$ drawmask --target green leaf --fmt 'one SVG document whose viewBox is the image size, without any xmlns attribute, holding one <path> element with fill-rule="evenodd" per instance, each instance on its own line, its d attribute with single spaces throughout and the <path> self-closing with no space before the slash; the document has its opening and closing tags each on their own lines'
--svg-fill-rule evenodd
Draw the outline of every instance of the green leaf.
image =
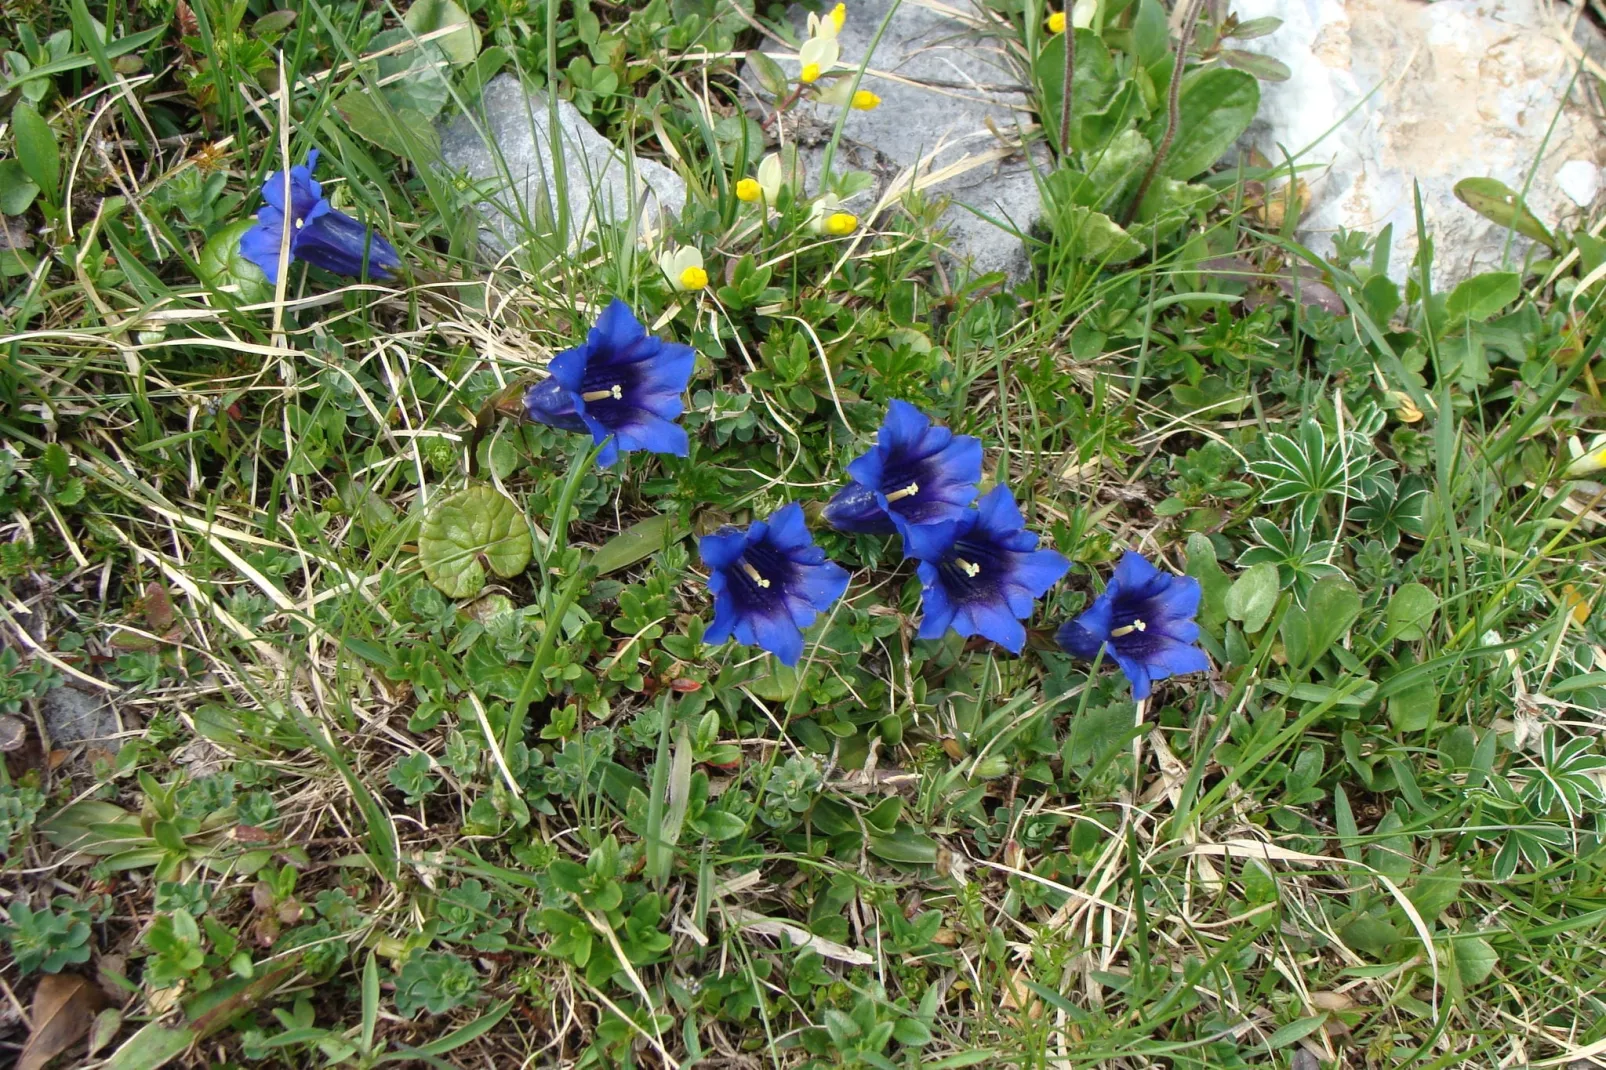
<svg viewBox="0 0 1606 1070">
<path fill-rule="evenodd" d="M 441 48 L 456 66 L 462 66 L 475 61 L 481 46 L 481 35 L 477 26 L 468 14 L 452 0 L 416 0 L 403 17 L 403 24 L 416 35 L 420 36 L 455 25 L 459 29 L 431 42 Z"/>
<path fill-rule="evenodd" d="M 1305 603 L 1310 626 L 1310 642 L 1306 667 L 1313 663 L 1346 635 L 1361 611 L 1361 596 L 1348 580 L 1340 576 L 1326 576 L 1314 584 Z"/>
<path fill-rule="evenodd" d="M 1087 262 L 1110 265 L 1122 264 L 1140 255 L 1145 247 L 1106 214 L 1081 206 L 1073 206 L 1067 213 L 1064 229 L 1072 239 L 1070 243 L 1077 258 Z"/>
<path fill-rule="evenodd" d="M 1424 638 L 1438 606 L 1438 599 L 1434 592 L 1422 584 L 1413 582 L 1400 586 L 1389 601 L 1386 610 L 1386 636 L 1408 642 L 1419 641 Z"/>
<path fill-rule="evenodd" d="M 233 293 L 242 303 L 249 304 L 270 300 L 273 295 L 273 286 L 259 267 L 244 257 L 240 251 L 240 241 L 244 234 L 256 225 L 255 220 L 249 218 L 238 220 L 219 230 L 207 241 L 197 262 L 198 275 L 203 282 L 217 290 Z"/>
<path fill-rule="evenodd" d="M 57 198 L 60 167 L 58 143 L 49 125 L 30 102 L 20 101 L 14 107 L 11 116 L 16 156 L 23 170 L 53 204 Z"/>
<path fill-rule="evenodd" d="M 692 823 L 708 839 L 716 842 L 730 839 L 742 834 L 747 829 L 747 822 L 737 815 L 724 810 L 707 810 Z"/>
<path fill-rule="evenodd" d="M 1256 115 L 1260 99 L 1258 81 L 1248 73 L 1227 68 L 1211 68 L 1184 76 L 1179 98 L 1179 121 L 1173 143 L 1162 172 L 1165 176 L 1186 180 L 1203 173 L 1216 163 L 1245 131 Z M 1162 112 L 1144 131 L 1153 143 L 1159 144 L 1167 119 Z"/>
<path fill-rule="evenodd" d="M 1186 546 L 1186 574 L 1200 581 L 1202 591 L 1200 621 L 1208 631 L 1216 632 L 1227 619 L 1225 600 L 1232 583 L 1218 564 L 1214 546 L 1206 536 L 1197 532 L 1189 536 Z"/>
<path fill-rule="evenodd" d="M 906 826 L 898 829 L 890 835 L 871 834 L 868 841 L 869 851 L 884 860 L 901 863 L 931 865 L 935 864 L 939 853 L 939 844 L 930 836 L 911 827 Z"/>
<path fill-rule="evenodd" d="M 1558 243 L 1543 224 L 1532 214 L 1514 191 L 1496 178 L 1479 177 L 1464 179 L 1454 186 L 1455 195 L 1470 208 L 1494 222 L 1542 243 L 1554 249 L 1558 249 Z"/>
<path fill-rule="evenodd" d="M 1407 896 L 1425 920 L 1430 922 L 1435 920 L 1458 899 L 1463 880 L 1461 866 L 1454 862 L 1447 862 L 1432 870 L 1425 872 L 1407 892 Z"/>
<path fill-rule="evenodd" d="M 1518 299 L 1521 293 L 1521 278 L 1516 272 L 1488 272 L 1462 281 L 1451 292 L 1446 300 L 1445 311 L 1451 326 L 1468 319 L 1482 322 Z"/>
<path fill-rule="evenodd" d="M 1328 1014 L 1321 1014 L 1302 1018 L 1278 1028 L 1265 1042 L 1267 1049 L 1274 1051 L 1283 1049 L 1318 1030 L 1328 1019 Z"/>
<path fill-rule="evenodd" d="M 359 87 L 352 87 L 336 100 L 335 107 L 351 131 L 377 146 L 401 158 L 416 162 L 437 159 L 440 153 L 439 138 L 431 122 L 432 116 L 404 108 L 397 108 L 378 101 Z"/>
<path fill-rule="evenodd" d="M 1481 937 L 1475 937 L 1459 938 L 1451 942 L 1454 952 L 1455 965 L 1463 988 L 1469 988 L 1480 984 L 1490 976 L 1499 963 L 1498 953 Z"/>
<path fill-rule="evenodd" d="M 1391 723 L 1396 730 L 1403 732 L 1419 732 L 1428 730 L 1434 724 L 1439 708 L 1440 697 L 1438 684 L 1430 679 L 1389 696 L 1388 701 L 1388 712 Z"/>
<path fill-rule="evenodd" d="M 30 207 L 39 192 L 39 186 L 27 174 L 17 159 L 0 160 L 0 213 L 10 216 L 20 215 Z"/>
<path fill-rule="evenodd" d="M 747 53 L 747 59 L 760 85 L 771 97 L 780 98 L 787 94 L 790 87 L 785 72 L 776 61 L 763 51 L 755 49 Z"/>
<path fill-rule="evenodd" d="M 533 551 L 528 522 L 512 500 L 492 487 L 477 484 L 433 503 L 422 522 L 418 542 L 420 563 L 428 579 L 448 597 L 462 599 L 476 594 L 485 585 L 487 569 L 502 577 L 518 576 L 528 565 Z"/>
<path fill-rule="evenodd" d="M 1223 62 L 1233 68 L 1250 74 L 1259 80 L 1275 82 L 1287 81 L 1291 76 L 1292 72 L 1286 64 L 1269 55 L 1234 49 L 1223 49 L 1220 54 Z"/>
<path fill-rule="evenodd" d="M 1278 566 L 1270 562 L 1262 562 L 1250 567 L 1234 581 L 1226 596 L 1226 610 L 1229 617 L 1243 623 L 1246 632 L 1255 633 L 1263 629 L 1275 606 L 1280 586 Z"/>
<path fill-rule="evenodd" d="M 599 576 L 607 575 L 635 564 L 685 537 L 690 532 L 676 524 L 674 518 L 666 514 L 660 514 L 641 521 L 608 540 L 595 553 L 590 562 L 596 569 Z"/>
<path fill-rule="evenodd" d="M 1379 957 L 1387 954 L 1390 948 L 1400 940 L 1400 934 L 1392 924 L 1381 919 L 1369 917 L 1363 917 L 1351 922 L 1341 930 L 1340 935 L 1345 944 L 1354 949 Z"/>
<path fill-rule="evenodd" d="M 118 1049 L 104 1065 L 104 1070 L 157 1070 L 187 1050 L 197 1038 L 195 1032 L 188 1028 L 171 1028 L 152 1022 L 143 1027 Z"/>
<path fill-rule="evenodd" d="M 1102 111 L 1118 84 L 1114 63 L 1107 47 L 1097 35 L 1086 29 L 1076 29 L 1074 33 L 1076 62 L 1073 80 L 1073 118 Z M 1069 34 L 1057 34 L 1046 42 L 1033 67 L 1042 87 L 1045 125 L 1051 137 L 1057 140 L 1060 123 L 1064 82 L 1065 42 Z M 1073 122 L 1072 145 L 1079 145 L 1075 131 Z"/>
</svg>

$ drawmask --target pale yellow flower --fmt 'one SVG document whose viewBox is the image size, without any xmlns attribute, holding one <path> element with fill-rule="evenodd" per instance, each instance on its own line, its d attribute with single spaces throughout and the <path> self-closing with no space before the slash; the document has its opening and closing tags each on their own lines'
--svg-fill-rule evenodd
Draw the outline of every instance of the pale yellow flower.
<svg viewBox="0 0 1606 1070">
<path fill-rule="evenodd" d="M 833 34 L 832 36 L 815 36 L 804 42 L 799 52 L 801 68 L 800 78 L 805 83 L 813 83 L 823 74 L 829 72 L 838 60 L 840 52 L 838 44 Z"/>
<path fill-rule="evenodd" d="M 665 251 L 659 258 L 660 269 L 675 290 L 684 292 L 700 290 L 707 286 L 709 280 L 700 251 L 694 247 L 686 246 L 673 251 Z"/>
</svg>

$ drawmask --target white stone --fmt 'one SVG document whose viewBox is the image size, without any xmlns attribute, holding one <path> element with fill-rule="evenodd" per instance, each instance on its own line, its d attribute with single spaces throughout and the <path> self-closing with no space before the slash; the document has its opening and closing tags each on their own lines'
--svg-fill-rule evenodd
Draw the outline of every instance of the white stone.
<svg viewBox="0 0 1606 1070">
<path fill-rule="evenodd" d="M 526 92 L 514 75 L 504 73 L 486 85 L 478 108 L 441 126 L 442 158 L 447 169 L 477 181 L 492 180 L 495 188 L 477 207 L 485 222 L 481 240 L 498 254 L 555 233 L 558 199 L 557 168 L 546 95 L 538 91 Z M 674 171 L 652 160 L 630 159 L 588 124 L 571 102 L 560 100 L 557 105 L 568 220 L 566 236 L 571 245 L 597 227 L 626 221 L 634 204 L 643 228 L 659 228 L 661 219 L 678 217 L 686 202 L 685 183 Z"/>
<path fill-rule="evenodd" d="M 1583 160 L 1569 160 L 1558 169 L 1556 176 L 1556 182 L 1563 192 L 1578 206 L 1586 208 L 1591 205 L 1599 194 L 1601 189 L 1601 169 L 1594 164 Z"/>
<path fill-rule="evenodd" d="M 1294 73 L 1285 83 L 1262 83 L 1262 111 L 1246 138 L 1275 164 L 1284 162 L 1283 148 L 1295 156 L 1312 191 L 1312 203 L 1299 228 L 1299 238 L 1325 254 L 1337 227 L 1373 232 L 1393 224 L 1391 275 L 1402 278 L 1417 249 L 1413 181 L 1420 183 L 1425 219 L 1434 242 L 1436 283 L 1444 286 L 1483 270 L 1520 263 L 1532 244 L 1470 210 L 1455 197 L 1453 187 L 1462 178 L 1493 177 L 1526 194 L 1529 209 L 1551 229 L 1578 216 L 1575 202 L 1559 173 L 1567 166 L 1574 182 L 1602 161 L 1600 133 L 1578 90 L 1568 95 L 1580 52 L 1599 43 L 1590 26 L 1559 22 L 1572 9 L 1534 0 L 1234 0 L 1232 8 L 1242 19 L 1275 16 L 1285 20 L 1279 31 L 1244 46 L 1280 58 Z"/>
<path fill-rule="evenodd" d="M 1036 176 L 1022 153 L 1008 150 L 1019 143 L 1021 130 L 1035 123 L 1020 72 L 997 37 L 975 32 L 988 21 L 970 0 L 951 0 L 943 6 L 903 0 L 883 35 L 860 85 L 883 98 L 880 107 L 870 111 L 849 111 L 832 169 L 867 171 L 877 179 L 872 190 L 843 207 L 864 217 L 880 201 L 889 184 L 918 164 L 918 181 L 952 167 L 957 173 L 921 190 L 926 199 L 951 198 L 938 226 L 947 234 L 942 244 L 950 259 L 981 273 L 1001 271 L 1018 280 L 1030 267 L 1022 237 L 1040 220 L 1042 210 Z M 797 139 L 809 190 L 816 190 L 828 140 L 842 110 L 807 102 L 794 108 L 803 122 L 783 121 L 779 128 Z M 838 36 L 840 56 L 836 69 L 855 70 L 863 60 L 893 0 L 856 0 L 847 4 L 847 21 Z M 800 66 L 791 49 L 772 42 L 763 46 L 794 82 Z M 800 40 L 804 37 L 805 13 L 794 6 L 790 17 Z M 1035 165 L 1041 170 L 1053 166 L 1039 143 Z M 759 83 L 749 66 L 742 75 L 749 88 Z M 758 106 L 765 118 L 775 113 L 767 102 Z"/>
</svg>

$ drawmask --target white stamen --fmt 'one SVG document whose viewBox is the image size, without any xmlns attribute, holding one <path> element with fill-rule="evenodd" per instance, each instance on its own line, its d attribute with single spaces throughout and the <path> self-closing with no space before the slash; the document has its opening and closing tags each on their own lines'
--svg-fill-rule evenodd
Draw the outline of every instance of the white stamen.
<svg viewBox="0 0 1606 1070">
<path fill-rule="evenodd" d="M 956 558 L 956 562 L 964 573 L 969 577 L 973 578 L 980 574 L 981 570 L 981 565 L 961 559 Z"/>
<path fill-rule="evenodd" d="M 1135 632 L 1145 632 L 1147 627 L 1145 622 L 1140 619 L 1135 619 L 1127 626 L 1114 629 L 1110 632 L 1111 638 L 1117 638 L 1125 636 Z"/>
<path fill-rule="evenodd" d="M 295 227 L 297 230 L 301 229 L 304 225 L 304 220 L 298 217 L 295 221 Z"/>
<path fill-rule="evenodd" d="M 917 482 L 911 481 L 907 486 L 886 495 L 887 501 L 890 502 L 913 496 L 919 493 L 919 486 Z"/>
<path fill-rule="evenodd" d="M 743 570 L 750 576 L 758 587 L 768 589 L 771 585 L 771 581 L 763 577 L 754 566 L 744 559 L 739 562 Z"/>
<path fill-rule="evenodd" d="M 623 394 L 621 384 L 616 384 L 609 389 L 598 390 L 586 392 L 581 395 L 583 401 L 590 402 L 611 398 L 617 400 L 622 400 Z"/>
</svg>

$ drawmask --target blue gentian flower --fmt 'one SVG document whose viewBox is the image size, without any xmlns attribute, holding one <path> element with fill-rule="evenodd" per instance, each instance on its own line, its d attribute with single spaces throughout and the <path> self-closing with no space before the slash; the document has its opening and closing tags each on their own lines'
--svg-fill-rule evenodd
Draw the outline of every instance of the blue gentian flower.
<svg viewBox="0 0 1606 1070">
<path fill-rule="evenodd" d="M 802 629 L 812 625 L 818 613 L 828 610 L 846 591 L 850 575 L 813 543 L 800 506 L 792 502 L 776 512 L 766 521 L 756 521 L 744 530 L 728 526 L 699 540 L 700 556 L 711 571 L 707 585 L 714 597 L 714 617 L 703 638 L 709 644 L 719 644 L 734 636 L 739 643 L 762 647 L 790 667 L 799 661 L 803 648 Z"/>
<path fill-rule="evenodd" d="M 1200 631 L 1194 620 L 1201 600 L 1201 584 L 1192 577 L 1162 573 L 1140 554 L 1128 551 L 1120 560 L 1106 589 L 1082 615 L 1060 627 L 1057 642 L 1072 655 L 1092 660 L 1104 646 L 1130 681 L 1135 699 L 1148 698 L 1152 681 L 1176 675 L 1209 670 L 1209 661 L 1195 645 Z"/>
<path fill-rule="evenodd" d="M 934 424 L 914 406 L 898 399 L 890 403 L 875 446 L 847 466 L 853 481 L 833 498 L 822 514 L 827 523 L 841 532 L 875 534 L 904 533 L 906 547 L 910 526 L 962 519 L 977 493 L 976 485 L 981 476 L 982 448 L 979 440 Z"/>
<path fill-rule="evenodd" d="M 396 249 L 382 236 L 370 233 L 363 223 L 334 209 L 321 193 L 321 185 L 311 177 L 320 153 L 316 149 L 309 151 L 306 164 L 290 168 L 290 216 L 294 227 L 290 242 L 290 256 L 340 275 L 359 276 L 366 260 L 369 276 L 384 277 L 396 272 L 401 262 Z M 284 172 L 269 173 L 261 190 L 267 204 L 257 212 L 257 225 L 245 233 L 240 240 L 240 254 L 260 268 L 271 282 L 276 283 L 286 210 Z"/>
<path fill-rule="evenodd" d="M 694 348 L 651 337 L 624 302 L 616 298 L 605 308 L 583 345 L 564 351 L 548 363 L 550 378 L 526 391 L 525 410 L 531 419 L 568 430 L 588 431 L 602 448 L 597 463 L 610 467 L 622 452 L 641 450 L 683 457 L 690 451 L 687 433 L 674 422 L 684 410 L 683 398 L 696 358 Z"/>
<path fill-rule="evenodd" d="M 532 420 L 572 432 L 589 432 L 588 426 L 575 409 L 569 393 L 556 378 L 550 377 L 527 389 L 524 398 L 525 413 Z"/>
<path fill-rule="evenodd" d="M 950 627 L 961 636 L 981 635 L 1017 654 L 1023 649 L 1027 635 L 1021 621 L 1030 618 L 1034 603 L 1068 571 L 1071 563 L 1057 551 L 1037 549 L 1038 536 L 1024 528 L 1024 520 L 1009 488 L 1000 485 L 981 498 L 976 509 L 967 511 L 960 520 L 911 527 L 907 533 L 908 553 L 920 561 L 917 570 L 922 584 L 923 612 L 919 638 L 939 639 Z"/>
</svg>

